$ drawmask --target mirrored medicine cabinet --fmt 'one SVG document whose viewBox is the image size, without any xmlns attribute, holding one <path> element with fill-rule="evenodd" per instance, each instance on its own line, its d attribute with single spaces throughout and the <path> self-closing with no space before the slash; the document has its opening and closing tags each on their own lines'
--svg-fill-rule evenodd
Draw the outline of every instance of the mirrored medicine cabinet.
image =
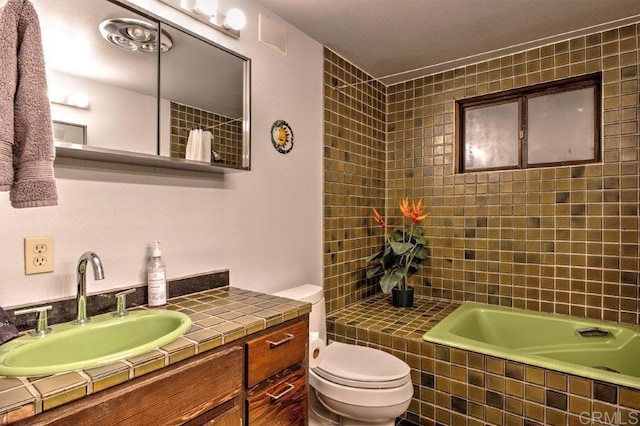
<svg viewBox="0 0 640 426">
<path fill-rule="evenodd" d="M 187 30 L 164 22 L 154 16 L 114 0 L 32 0 L 40 19 L 57 156 L 166 168 L 218 173 L 250 169 L 250 60 L 215 44 Z"/>
</svg>

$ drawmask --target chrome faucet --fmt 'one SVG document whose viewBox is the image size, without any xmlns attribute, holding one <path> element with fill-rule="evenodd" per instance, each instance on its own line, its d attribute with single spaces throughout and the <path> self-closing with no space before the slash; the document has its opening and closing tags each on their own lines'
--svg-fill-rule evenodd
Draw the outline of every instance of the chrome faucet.
<svg viewBox="0 0 640 426">
<path fill-rule="evenodd" d="M 77 317 L 72 323 L 80 325 L 89 322 L 90 320 L 86 313 L 86 273 L 87 263 L 91 263 L 94 270 L 94 277 L 96 280 L 100 280 L 104 279 L 104 273 L 101 261 L 97 254 L 89 251 L 83 254 L 78 261 L 77 272 Z"/>
</svg>

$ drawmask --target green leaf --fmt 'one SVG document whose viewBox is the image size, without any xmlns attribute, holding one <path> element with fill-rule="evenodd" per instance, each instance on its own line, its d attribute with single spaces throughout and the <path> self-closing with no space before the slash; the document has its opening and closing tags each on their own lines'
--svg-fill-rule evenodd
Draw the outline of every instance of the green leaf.
<svg viewBox="0 0 640 426">
<path fill-rule="evenodd" d="M 404 238 L 404 234 L 402 231 L 398 230 L 394 230 L 389 236 L 389 241 L 392 242 L 403 242 Z"/>
<path fill-rule="evenodd" d="M 401 242 L 397 242 L 392 241 L 390 244 L 395 254 L 400 255 L 402 255 L 406 253 L 414 247 L 414 245 L 410 243 Z"/>
<path fill-rule="evenodd" d="M 371 278 L 382 269 L 382 265 L 381 264 L 377 264 L 367 269 L 366 273 L 366 277 L 370 279 Z"/>
<path fill-rule="evenodd" d="M 421 266 L 421 261 L 420 263 L 414 262 L 413 261 L 410 265 L 408 272 L 409 275 L 413 275 L 414 274 L 419 270 Z"/>
<path fill-rule="evenodd" d="M 383 253 L 384 255 L 384 250 L 381 250 L 376 253 L 366 258 L 366 262 L 370 262 L 378 258 L 382 257 Z"/>
<path fill-rule="evenodd" d="M 386 271 L 380 281 L 380 285 L 383 292 L 387 294 L 390 293 L 393 288 L 399 283 L 403 276 L 403 272 L 394 269 L 392 270 Z"/>
<path fill-rule="evenodd" d="M 415 258 L 423 260 L 429 257 L 429 251 L 425 247 L 421 247 L 417 252 L 415 255 Z"/>
<path fill-rule="evenodd" d="M 410 226 L 408 226 L 406 232 L 414 237 L 419 237 L 423 236 L 423 228 L 420 226 L 415 226 L 412 231 Z"/>
</svg>

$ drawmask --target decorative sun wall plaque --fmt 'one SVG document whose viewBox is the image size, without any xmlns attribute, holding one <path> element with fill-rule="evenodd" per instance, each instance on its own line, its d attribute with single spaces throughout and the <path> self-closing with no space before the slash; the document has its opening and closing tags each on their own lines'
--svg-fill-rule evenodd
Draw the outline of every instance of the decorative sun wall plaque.
<svg viewBox="0 0 640 426">
<path fill-rule="evenodd" d="M 273 124 L 271 128 L 271 140 L 274 147 L 277 151 L 283 154 L 289 153 L 293 147 L 293 141 L 294 137 L 293 132 L 291 128 L 288 123 L 282 120 L 276 120 Z"/>
</svg>

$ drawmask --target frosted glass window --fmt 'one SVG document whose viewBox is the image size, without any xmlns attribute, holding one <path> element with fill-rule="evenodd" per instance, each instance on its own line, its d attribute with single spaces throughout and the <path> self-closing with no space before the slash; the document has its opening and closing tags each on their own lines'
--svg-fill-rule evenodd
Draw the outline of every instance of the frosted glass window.
<svg viewBox="0 0 640 426">
<path fill-rule="evenodd" d="M 594 87 L 528 98 L 528 164 L 534 164 L 568 162 L 593 159 L 595 146 L 594 141 L 595 134 L 594 119 L 595 115 L 594 106 Z"/>
<path fill-rule="evenodd" d="M 596 73 L 499 92 L 456 101 L 456 150 L 455 173 L 474 172 L 485 170 L 522 169 L 560 165 L 571 165 L 598 162 L 601 157 L 601 146 L 602 72 Z"/>
<path fill-rule="evenodd" d="M 485 169 L 498 168 L 518 165 L 518 135 L 519 131 L 518 120 L 518 101 L 485 107 L 465 110 L 464 121 L 465 119 L 464 134 L 465 145 L 464 162 L 465 169 Z"/>
</svg>

